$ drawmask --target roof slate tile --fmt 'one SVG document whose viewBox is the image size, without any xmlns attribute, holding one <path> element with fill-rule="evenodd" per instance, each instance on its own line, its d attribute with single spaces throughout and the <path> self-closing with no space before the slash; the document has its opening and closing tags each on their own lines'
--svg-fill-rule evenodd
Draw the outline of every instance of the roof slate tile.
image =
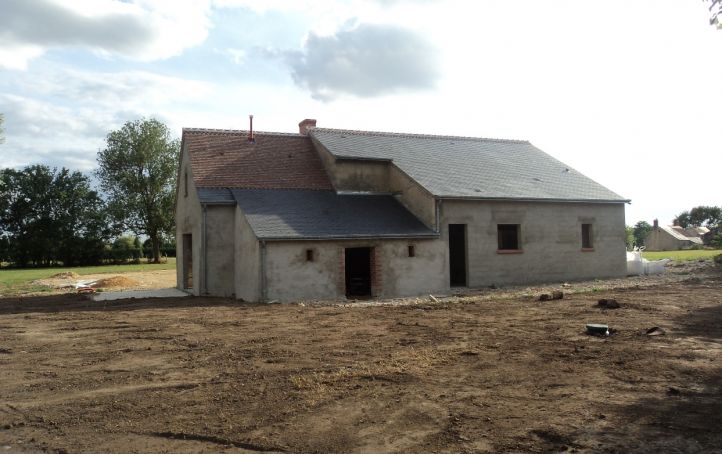
<svg viewBox="0 0 722 454">
<path fill-rule="evenodd" d="M 437 197 L 449 198 L 508 199 L 623 202 L 627 200 L 533 146 L 528 141 L 376 132 L 319 128 L 310 130 L 310 136 L 338 158 L 359 159 L 392 160 L 395 165 Z"/>
<path fill-rule="evenodd" d="M 398 202 L 392 195 L 341 195 L 331 191 L 235 189 L 231 191 L 234 197 L 257 237 L 261 239 L 380 238 L 415 237 L 432 237 L 437 235 L 424 225 Z"/>
</svg>

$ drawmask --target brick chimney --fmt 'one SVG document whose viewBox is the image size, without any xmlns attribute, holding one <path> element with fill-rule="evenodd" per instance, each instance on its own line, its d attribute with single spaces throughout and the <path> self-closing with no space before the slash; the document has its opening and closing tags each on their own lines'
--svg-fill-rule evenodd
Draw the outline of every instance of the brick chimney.
<svg viewBox="0 0 722 454">
<path fill-rule="evenodd" d="M 653 224 L 653 226 L 655 229 L 659 227 L 658 220 L 659 219 L 654 219 Z"/>
<path fill-rule="evenodd" d="M 316 120 L 314 119 L 303 119 L 299 124 L 299 133 L 303 135 L 307 135 L 310 129 L 312 129 L 316 127 Z"/>
</svg>

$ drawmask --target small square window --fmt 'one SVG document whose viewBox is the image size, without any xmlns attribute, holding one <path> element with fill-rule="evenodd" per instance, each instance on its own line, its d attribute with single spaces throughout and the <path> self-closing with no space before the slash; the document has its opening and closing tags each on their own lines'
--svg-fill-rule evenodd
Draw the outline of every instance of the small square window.
<svg viewBox="0 0 722 454">
<path fill-rule="evenodd" d="M 582 249 L 593 249 L 593 237 L 592 224 L 582 224 Z"/>
<path fill-rule="evenodd" d="M 310 262 L 314 261 L 314 250 L 312 249 L 307 249 L 306 252 L 306 261 Z"/>
<path fill-rule="evenodd" d="M 498 230 L 498 250 L 520 250 L 520 224 L 498 224 L 497 228 Z"/>
<path fill-rule="evenodd" d="M 409 245 L 408 248 L 408 257 L 415 257 L 415 246 L 413 245 Z"/>
</svg>

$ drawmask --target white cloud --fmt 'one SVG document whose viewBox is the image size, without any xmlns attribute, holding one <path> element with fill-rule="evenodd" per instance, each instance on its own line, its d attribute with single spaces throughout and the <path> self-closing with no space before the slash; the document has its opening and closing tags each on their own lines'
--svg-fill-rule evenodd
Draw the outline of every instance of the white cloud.
<svg viewBox="0 0 722 454">
<path fill-rule="evenodd" d="M 302 52 L 288 53 L 288 59 L 294 79 L 299 85 L 309 90 L 315 99 L 328 101 L 344 94 L 369 97 L 404 91 L 432 89 L 439 75 L 436 59 L 436 51 L 426 39 L 410 30 L 394 26 L 380 25 L 361 25 L 348 30 L 342 30 L 331 36 L 309 35 Z"/>
<path fill-rule="evenodd" d="M 4 0 L 0 17 L 0 67 L 11 69 L 26 69 L 29 61 L 41 55 L 49 49 L 73 47 L 84 48 L 108 57 L 119 56 L 146 61 L 166 58 L 180 54 L 184 49 L 200 43 L 206 38 L 209 25 L 207 17 L 210 6 L 208 1 L 181 0 L 170 3 L 160 0 L 140 0 L 122 2 L 113 0 L 62 2 L 55 0 L 38 0 L 31 2 L 24 0 Z"/>
<path fill-rule="evenodd" d="M 225 56 L 231 60 L 234 64 L 239 65 L 243 64 L 246 61 L 248 53 L 245 49 L 231 48 L 227 48 L 225 49 L 216 49 L 215 51 L 220 54 Z"/>
<path fill-rule="evenodd" d="M 155 117 L 163 121 L 172 120 L 175 110 L 184 109 L 214 92 L 212 86 L 208 83 L 136 71 L 113 73 L 83 72 L 73 69 L 52 67 L 26 78 L 18 76 L 11 84 L 22 94 L 0 92 L 0 112 L 5 113 L 5 135 L 7 140 L 0 150 L 3 156 L 2 165 L 12 167 L 37 163 L 44 163 L 54 166 L 66 166 L 74 169 L 87 170 L 95 167 L 96 152 L 104 146 L 104 139 L 109 131 L 119 128 L 124 122 L 144 117 Z"/>
</svg>

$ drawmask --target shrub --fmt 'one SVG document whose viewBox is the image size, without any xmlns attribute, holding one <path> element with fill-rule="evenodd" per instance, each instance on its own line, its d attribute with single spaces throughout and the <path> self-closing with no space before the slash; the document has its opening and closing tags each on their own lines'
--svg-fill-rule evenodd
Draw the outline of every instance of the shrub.
<svg viewBox="0 0 722 454">
<path fill-rule="evenodd" d="M 126 262 L 136 263 L 140 262 L 141 249 L 139 239 L 129 236 L 120 236 L 112 244 L 109 253 L 109 259 L 114 263 L 128 263 Z"/>
</svg>

